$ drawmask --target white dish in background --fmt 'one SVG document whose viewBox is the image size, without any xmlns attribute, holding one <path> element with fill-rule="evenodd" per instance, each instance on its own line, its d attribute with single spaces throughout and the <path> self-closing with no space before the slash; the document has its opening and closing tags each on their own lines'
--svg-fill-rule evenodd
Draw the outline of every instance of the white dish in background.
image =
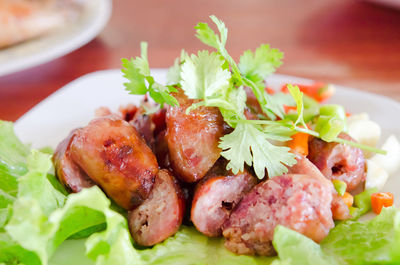
<svg viewBox="0 0 400 265">
<path fill-rule="evenodd" d="M 112 0 L 87 0 L 85 4 L 83 12 L 77 20 L 59 29 L 49 33 L 41 37 L 29 40 L 25 42 L 0 50 L 0 76 L 13 73 L 48 62 L 71 52 L 81 47 L 97 36 L 100 31 L 104 28 L 110 17 L 112 8 Z"/>
</svg>

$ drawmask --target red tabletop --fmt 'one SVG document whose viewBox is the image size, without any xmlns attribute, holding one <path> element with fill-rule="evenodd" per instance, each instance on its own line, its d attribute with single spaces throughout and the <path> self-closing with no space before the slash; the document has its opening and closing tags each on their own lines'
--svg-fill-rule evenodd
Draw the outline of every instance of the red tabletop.
<svg viewBox="0 0 400 265">
<path fill-rule="evenodd" d="M 228 49 L 234 58 L 238 58 L 245 49 L 253 49 L 262 43 L 269 43 L 285 52 L 284 64 L 277 73 L 294 75 L 353 87 L 361 90 L 370 91 L 390 97 L 400 101 L 400 11 L 354 0 L 310 0 L 306 1 L 290 0 L 277 1 L 273 0 L 200 0 L 196 1 L 174 0 L 143 1 L 135 0 L 115 0 L 111 20 L 98 37 L 85 46 L 63 57 L 46 64 L 24 71 L 6 76 L 0 78 L 0 119 L 14 121 L 47 96 L 69 82 L 80 76 L 93 71 L 120 67 L 120 58 L 139 55 L 139 41 L 146 40 L 149 44 L 149 58 L 151 67 L 169 67 L 182 48 L 190 52 L 205 48 L 194 36 L 194 25 L 200 21 L 209 22 L 208 16 L 214 14 L 226 22 L 229 29 Z"/>
</svg>

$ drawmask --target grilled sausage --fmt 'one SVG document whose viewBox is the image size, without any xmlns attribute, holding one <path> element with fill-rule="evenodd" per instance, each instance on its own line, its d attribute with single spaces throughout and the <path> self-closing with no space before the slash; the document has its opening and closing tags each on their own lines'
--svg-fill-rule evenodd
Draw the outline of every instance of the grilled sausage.
<svg viewBox="0 0 400 265">
<path fill-rule="evenodd" d="M 347 191 L 353 191 L 361 182 L 365 180 L 365 160 L 362 151 L 358 148 L 343 144 L 332 142 L 328 143 L 317 138 L 312 138 L 309 143 L 309 154 L 308 156 L 309 160 L 317 166 L 325 177 L 331 180 L 337 179 L 343 181 L 347 184 Z M 339 137 L 346 140 L 354 141 L 350 136 L 342 132 Z"/>
<path fill-rule="evenodd" d="M 143 246 L 152 246 L 164 240 L 177 232 L 182 222 L 184 213 L 185 203 L 184 197 L 176 181 L 169 171 L 165 170 L 160 170 L 157 175 L 151 192 L 148 198 L 140 206 L 129 212 L 129 226 L 132 236 L 137 243 Z"/>
<path fill-rule="evenodd" d="M 136 129 L 123 120 L 113 117 L 103 117 L 92 120 L 86 127 L 79 129 L 72 141 L 70 149 L 71 157 L 88 176 L 104 190 L 106 194 L 114 200 L 117 204 L 126 209 L 131 209 L 144 201 L 148 196 L 153 185 L 155 175 L 158 171 L 158 165 L 155 156 L 140 136 Z"/>
<path fill-rule="evenodd" d="M 210 237 L 220 236 L 222 233 L 222 225 L 229 217 L 230 213 L 240 201 L 245 194 L 250 191 L 251 188 L 257 184 L 257 179 L 246 170 L 237 174 L 234 174 L 224 168 L 223 173 L 208 175 L 197 184 L 192 202 L 191 215 L 191 219 L 197 230 Z"/>
<path fill-rule="evenodd" d="M 274 230 L 277 225 L 282 225 L 303 234 L 317 242 L 320 242 L 334 225 L 332 218 L 331 207 L 332 197 L 331 186 L 322 181 L 314 176 L 295 174 L 285 174 L 260 183 L 256 186 L 244 197 L 223 226 L 223 235 L 226 239 L 225 246 L 231 251 L 238 254 L 243 254 L 274 255 L 274 250 L 272 244 Z"/>
<path fill-rule="evenodd" d="M 305 157 L 301 155 L 296 155 L 297 163 L 289 168 L 288 174 L 304 174 L 314 176 L 322 181 L 328 183 L 325 185 L 330 185 L 332 192 L 332 202 L 331 209 L 334 220 L 343 220 L 351 218 L 350 212 L 348 206 L 344 202 L 341 196 L 339 196 L 330 181 L 325 178 L 317 167 L 312 163 Z"/>
<path fill-rule="evenodd" d="M 70 191 L 75 192 L 79 192 L 84 188 L 88 188 L 96 184 L 86 175 L 86 174 L 72 159 L 70 155 L 70 145 L 76 134 L 76 130 L 73 130 L 67 138 L 62 141 L 57 147 L 52 158 L 53 163 L 55 168 L 56 174 L 60 182 Z"/>
<path fill-rule="evenodd" d="M 183 93 L 177 93 L 174 95 L 180 105 L 177 107 L 170 107 L 167 111 L 166 119 L 167 127 L 167 135 L 166 135 L 171 162 L 171 165 L 174 171 L 180 179 L 186 182 L 195 182 L 201 179 L 213 165 L 220 156 L 220 149 L 218 146 L 219 138 L 223 135 L 224 129 L 223 119 L 218 108 L 206 107 L 200 107 L 193 110 L 188 114 L 186 114 L 186 109 L 197 101 L 188 99 Z"/>
</svg>

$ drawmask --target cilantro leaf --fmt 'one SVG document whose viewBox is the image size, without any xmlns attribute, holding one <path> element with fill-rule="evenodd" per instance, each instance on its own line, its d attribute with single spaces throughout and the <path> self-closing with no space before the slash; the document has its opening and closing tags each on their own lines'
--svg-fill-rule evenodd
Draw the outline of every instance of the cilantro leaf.
<svg viewBox="0 0 400 265">
<path fill-rule="evenodd" d="M 222 66 L 224 62 L 218 54 L 214 53 L 210 53 L 207 51 L 199 51 L 197 56 L 193 55 L 185 61 L 182 66 L 181 77 L 182 81 L 181 82 L 182 88 L 187 96 L 192 99 L 202 99 L 206 100 L 209 98 L 215 97 L 224 93 L 228 87 L 231 74 L 227 69 L 223 69 Z"/>
<path fill-rule="evenodd" d="M 178 101 L 169 93 L 178 91 L 174 86 L 165 86 L 159 83 L 157 83 L 151 75 L 147 55 L 147 43 L 142 41 L 141 46 L 141 57 L 137 57 L 134 59 L 129 60 L 125 58 L 122 59 L 122 70 L 123 75 L 129 82 L 124 83 L 125 89 L 131 94 L 140 95 L 144 95 L 148 93 L 152 99 L 162 107 L 164 103 L 169 105 L 174 106 L 178 105 Z"/>
<path fill-rule="evenodd" d="M 265 78 L 274 72 L 282 63 L 283 53 L 276 49 L 271 49 L 269 45 L 263 44 L 255 50 L 255 54 L 250 50 L 245 51 L 241 57 L 238 66 L 242 74 L 246 77 L 252 80 L 256 83 L 260 80 L 265 80 Z"/>
<path fill-rule="evenodd" d="M 306 124 L 303 117 L 304 108 L 303 103 L 303 92 L 301 92 L 298 86 L 294 86 L 290 84 L 287 86 L 289 91 L 296 103 L 297 107 L 297 113 L 298 117 L 294 124 L 295 126 L 300 123 L 304 128 L 307 128 Z"/>
<path fill-rule="evenodd" d="M 230 161 L 226 167 L 236 173 L 243 170 L 245 162 L 248 166 L 253 166 L 257 177 L 261 179 L 265 177 L 265 170 L 267 170 L 269 178 L 270 177 L 281 175 L 289 171 L 285 165 L 289 166 L 294 165 L 296 162 L 294 154 L 289 153 L 290 147 L 275 146 L 268 141 L 269 135 L 259 130 L 256 125 L 245 123 L 239 123 L 233 132 L 222 137 L 219 146 L 222 150 L 221 155 Z"/>
<path fill-rule="evenodd" d="M 145 78 L 133 64 L 133 60 L 129 60 L 123 57 L 122 62 L 122 69 L 123 77 L 125 77 L 129 82 L 124 83 L 125 88 L 130 94 L 143 95 L 147 93 L 147 89 L 145 81 Z"/>
<path fill-rule="evenodd" d="M 181 81 L 181 75 L 180 77 L 181 71 L 181 67 L 182 65 L 189 56 L 184 49 L 183 51 L 182 49 L 180 59 L 179 57 L 175 59 L 174 64 L 174 65 L 169 68 L 167 74 L 167 84 L 170 85 L 179 85 Z"/>
</svg>

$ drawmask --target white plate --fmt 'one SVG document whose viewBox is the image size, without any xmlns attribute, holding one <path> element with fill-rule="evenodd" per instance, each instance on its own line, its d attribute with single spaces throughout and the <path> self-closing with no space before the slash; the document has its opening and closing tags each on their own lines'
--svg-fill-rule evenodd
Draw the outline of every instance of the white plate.
<svg viewBox="0 0 400 265">
<path fill-rule="evenodd" d="M 21 117 L 15 124 L 15 129 L 17 134 L 23 142 L 32 143 L 32 147 L 39 147 L 50 146 L 54 148 L 60 141 L 66 137 L 73 128 L 84 126 L 93 118 L 95 109 L 101 106 L 106 106 L 113 110 L 117 110 L 120 105 L 139 102 L 141 97 L 128 94 L 123 88 L 124 78 L 119 70 L 106 70 L 85 75 L 70 83 L 47 98 Z M 398 123 L 400 114 L 400 104 L 388 98 L 371 93 L 363 92 L 344 87 L 337 86 L 337 92 L 330 101 L 345 106 L 346 110 L 352 113 L 368 112 L 372 120 L 380 124 L 383 132 L 381 142 L 391 134 L 400 136 L 400 124 Z M 284 83 L 307 83 L 311 80 L 281 75 L 273 75 L 268 80 L 270 85 L 275 88 L 279 88 Z M 391 176 L 384 189 L 395 194 L 396 204 L 400 203 L 400 170 Z M 153 69 L 152 72 L 158 82 L 165 83 L 166 69 Z"/>
<path fill-rule="evenodd" d="M 78 20 L 60 29 L 38 38 L 0 50 L 0 76 L 16 72 L 51 61 L 68 53 L 84 45 L 97 36 L 100 31 L 104 28 L 110 17 L 112 6 L 112 0 L 87 0 L 84 9 Z"/>
</svg>

